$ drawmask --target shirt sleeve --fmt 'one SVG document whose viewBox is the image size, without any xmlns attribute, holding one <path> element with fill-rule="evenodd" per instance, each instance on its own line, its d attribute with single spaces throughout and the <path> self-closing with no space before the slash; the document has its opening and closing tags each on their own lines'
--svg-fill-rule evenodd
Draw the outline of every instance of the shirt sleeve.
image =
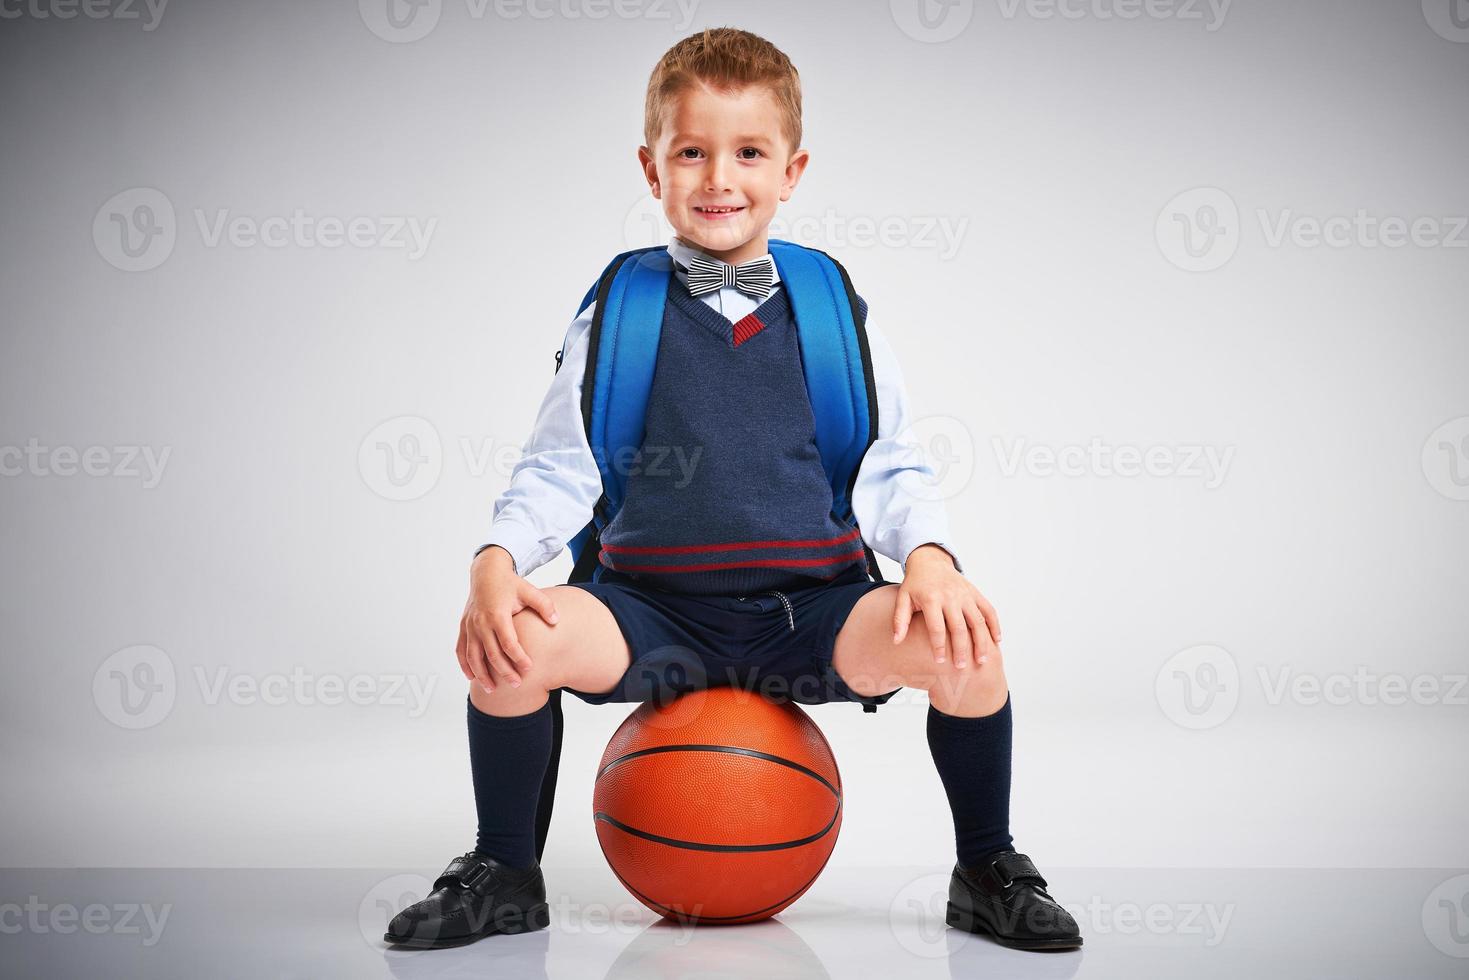
<svg viewBox="0 0 1469 980">
<path fill-rule="evenodd" d="M 944 501 L 939 493 L 936 473 L 923 447 L 907 429 L 912 424 L 901 367 L 884 334 L 868 320 L 866 327 L 878 404 L 878 434 L 861 461 L 852 496 L 853 513 L 865 542 L 876 552 L 902 564 L 904 571 L 911 552 L 923 544 L 935 543 L 952 556 L 957 571 L 964 571 L 954 550 Z"/>
<path fill-rule="evenodd" d="M 584 430 L 581 403 L 590 328 L 594 304 L 590 304 L 572 321 L 564 340 L 562 361 L 543 399 L 523 455 L 512 471 L 509 486 L 494 503 L 490 530 L 475 555 L 490 545 L 500 545 L 512 555 L 516 573 L 523 577 L 557 556 L 570 540 L 590 522 L 594 508 L 602 493 L 602 477 Z"/>
</svg>

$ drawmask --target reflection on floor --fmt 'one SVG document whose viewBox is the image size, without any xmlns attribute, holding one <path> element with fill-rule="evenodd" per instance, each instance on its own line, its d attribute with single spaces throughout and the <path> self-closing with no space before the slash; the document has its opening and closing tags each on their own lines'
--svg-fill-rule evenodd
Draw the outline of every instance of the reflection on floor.
<svg viewBox="0 0 1469 980">
<path fill-rule="evenodd" d="M 0 870 L 0 976 L 161 979 L 165 977 L 314 978 L 673 978 L 692 977 L 816 978 L 861 975 L 917 977 L 1330 977 L 1463 977 L 1469 970 L 1469 875 L 1450 870 L 1206 870 L 1048 869 L 1052 893 L 1079 920 L 1086 945 L 1079 951 L 1022 953 L 943 924 L 948 869 L 830 867 L 801 899 L 775 918 L 754 925 L 691 928 L 657 917 L 625 892 L 608 869 L 547 865 L 551 928 L 521 936 L 494 936 L 455 950 L 403 951 L 387 948 L 380 938 L 391 912 L 426 892 L 432 872 L 349 870 Z"/>
</svg>

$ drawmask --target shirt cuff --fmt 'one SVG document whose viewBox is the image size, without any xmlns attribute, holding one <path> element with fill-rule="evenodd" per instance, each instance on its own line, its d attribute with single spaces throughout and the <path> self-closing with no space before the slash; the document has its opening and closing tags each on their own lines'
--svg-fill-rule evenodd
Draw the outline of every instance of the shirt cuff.
<svg viewBox="0 0 1469 980">
<path fill-rule="evenodd" d="M 962 565 L 951 547 L 947 544 L 943 542 L 930 540 L 921 542 L 911 548 L 909 548 L 903 559 L 902 566 L 906 575 L 906 566 L 913 551 L 926 544 L 932 544 L 936 545 L 945 551 L 953 560 L 956 571 L 963 573 Z"/>
<path fill-rule="evenodd" d="M 499 545 L 511 554 L 515 572 L 519 576 L 524 577 L 539 564 L 535 560 L 540 549 L 539 539 L 535 533 L 508 522 L 493 525 L 483 544 L 475 551 L 475 558 L 486 548 L 492 545 Z"/>
</svg>

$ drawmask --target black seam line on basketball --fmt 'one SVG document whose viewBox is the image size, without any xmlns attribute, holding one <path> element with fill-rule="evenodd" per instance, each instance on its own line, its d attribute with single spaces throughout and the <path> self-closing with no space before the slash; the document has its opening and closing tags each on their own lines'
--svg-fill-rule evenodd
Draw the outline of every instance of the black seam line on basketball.
<svg viewBox="0 0 1469 980">
<path fill-rule="evenodd" d="M 707 916 L 696 913 L 675 911 L 672 907 L 663 904 L 640 892 L 614 870 L 614 876 L 633 894 L 648 904 L 661 910 L 671 916 L 681 916 L 694 918 L 700 921 L 715 922 L 748 918 L 794 900 L 791 896 L 754 911 L 728 916 Z M 797 896 L 803 894 L 820 876 L 829 861 L 830 854 L 827 859 L 812 877 L 793 894 Z"/>
<path fill-rule="evenodd" d="M 781 764 L 807 775 L 818 781 L 832 792 L 835 797 L 840 798 L 840 791 L 820 774 L 806 767 L 775 755 L 751 749 L 733 746 L 706 744 L 689 744 L 685 745 L 662 746 L 649 748 L 629 753 L 610 762 L 596 774 L 598 779 L 612 768 L 626 761 L 647 755 L 665 752 L 686 751 L 711 751 L 743 755 Z"/>
<path fill-rule="evenodd" d="M 715 844 L 686 841 L 653 834 L 630 826 L 601 811 L 594 812 L 594 819 L 605 822 L 628 834 L 650 841 L 684 849 L 706 851 L 737 853 L 770 851 L 800 847 L 820 839 L 828 833 L 840 817 L 841 807 L 839 801 L 831 819 L 826 826 L 817 833 L 801 839 L 783 842 L 752 845 Z"/>
</svg>

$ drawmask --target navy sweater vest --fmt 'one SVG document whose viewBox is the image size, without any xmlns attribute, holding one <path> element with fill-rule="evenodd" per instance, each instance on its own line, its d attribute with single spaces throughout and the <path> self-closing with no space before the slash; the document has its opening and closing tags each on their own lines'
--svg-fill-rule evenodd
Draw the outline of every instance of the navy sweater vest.
<svg viewBox="0 0 1469 980">
<path fill-rule="evenodd" d="M 644 443 L 627 466 L 625 501 L 601 533 L 601 564 L 671 591 L 705 595 L 739 595 L 762 590 L 806 588 L 832 578 L 854 564 L 866 564 L 857 525 L 833 516 L 833 496 L 815 440 L 815 421 L 807 392 L 796 324 L 784 286 L 735 324 L 689 293 L 675 274 L 670 281 L 647 411 Z"/>
</svg>

